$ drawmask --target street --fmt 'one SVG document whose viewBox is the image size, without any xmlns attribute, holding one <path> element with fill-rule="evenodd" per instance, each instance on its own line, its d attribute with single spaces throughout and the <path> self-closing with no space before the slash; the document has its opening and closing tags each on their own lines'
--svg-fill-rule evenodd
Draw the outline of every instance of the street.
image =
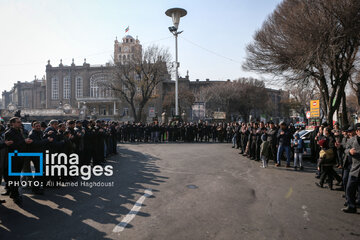
<svg viewBox="0 0 360 240">
<path fill-rule="evenodd" d="M 8 197 L 0 196 L 8 202 L 0 206 L 0 239 L 148 239 L 318 239 L 360 239 L 359 214 L 346 214 L 340 211 L 345 200 L 340 196 L 343 192 L 317 188 L 314 183 L 315 165 L 306 161 L 304 173 L 283 167 L 275 168 L 272 160 L 267 169 L 262 169 L 259 162 L 251 161 L 238 154 L 238 150 L 232 149 L 230 144 L 208 143 L 193 143 L 137 144 L 118 144 L 119 154 L 112 157 L 107 162 L 114 166 L 114 176 L 92 177 L 91 181 L 113 182 L 113 186 L 104 187 L 86 186 L 54 188 L 47 188 L 44 195 L 33 195 L 30 189 L 23 189 L 24 205 L 22 209 L 13 203 Z"/>
</svg>

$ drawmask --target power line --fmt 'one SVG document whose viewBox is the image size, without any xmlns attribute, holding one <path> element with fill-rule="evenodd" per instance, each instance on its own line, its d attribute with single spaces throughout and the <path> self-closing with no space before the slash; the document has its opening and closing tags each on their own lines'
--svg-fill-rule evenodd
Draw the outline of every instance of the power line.
<svg viewBox="0 0 360 240">
<path fill-rule="evenodd" d="M 172 38 L 174 36 L 170 36 L 168 37 L 163 38 L 156 40 L 150 41 L 143 43 L 143 45 L 150 44 L 152 43 L 161 41 Z"/>
<path fill-rule="evenodd" d="M 191 44 L 204 50 L 217 56 L 228 60 L 239 64 L 243 64 L 241 62 L 225 56 L 216 52 L 201 46 L 201 45 L 195 43 L 181 36 L 180 37 Z"/>
</svg>

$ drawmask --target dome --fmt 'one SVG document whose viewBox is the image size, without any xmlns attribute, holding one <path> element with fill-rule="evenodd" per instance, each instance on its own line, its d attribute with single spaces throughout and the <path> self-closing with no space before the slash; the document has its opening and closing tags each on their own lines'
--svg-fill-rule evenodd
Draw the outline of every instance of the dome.
<svg viewBox="0 0 360 240">
<path fill-rule="evenodd" d="M 131 39 L 135 39 L 130 35 L 126 35 L 125 38 Z"/>
</svg>

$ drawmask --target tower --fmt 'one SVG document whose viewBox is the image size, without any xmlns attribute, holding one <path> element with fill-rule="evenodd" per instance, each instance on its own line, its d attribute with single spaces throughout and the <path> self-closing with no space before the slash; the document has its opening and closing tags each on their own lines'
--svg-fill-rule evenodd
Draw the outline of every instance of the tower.
<svg viewBox="0 0 360 240">
<path fill-rule="evenodd" d="M 119 62 L 123 63 L 131 59 L 135 56 L 141 56 L 142 49 L 142 45 L 141 45 L 139 40 L 138 39 L 134 39 L 132 36 L 128 35 L 122 38 L 122 42 L 118 42 L 117 37 L 114 44 L 114 61 L 115 63 Z"/>
</svg>

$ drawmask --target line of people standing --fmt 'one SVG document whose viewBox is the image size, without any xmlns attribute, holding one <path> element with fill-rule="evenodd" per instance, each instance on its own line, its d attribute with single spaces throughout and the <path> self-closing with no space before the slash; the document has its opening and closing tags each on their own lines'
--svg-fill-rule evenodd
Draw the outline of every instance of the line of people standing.
<svg viewBox="0 0 360 240">
<path fill-rule="evenodd" d="M 43 122 L 32 121 L 32 130 L 28 132 L 24 129 L 20 118 L 14 117 L 9 120 L 9 125 L 1 124 L 0 128 L 0 184 L 3 177 L 6 184 L 5 191 L 0 195 L 7 196 L 13 199 L 16 204 L 22 205 L 22 198 L 19 192 L 19 185 L 13 183 L 22 181 L 20 176 L 9 176 L 8 169 L 9 165 L 8 153 L 19 152 L 39 152 L 43 153 L 47 150 L 51 153 L 64 153 L 68 155 L 74 153 L 78 154 L 80 165 L 98 165 L 106 162 L 106 157 L 117 153 L 116 146 L 117 145 L 116 122 L 106 122 L 98 120 L 94 121 L 79 121 L 69 120 L 65 122 L 61 122 L 57 120 L 52 120 L 47 124 Z M 37 157 L 17 157 L 11 160 L 12 172 L 17 173 L 24 172 L 26 173 L 31 172 L 31 161 L 35 169 L 35 172 L 40 172 L 40 165 Z M 32 190 L 34 194 L 43 194 L 45 186 L 50 182 L 72 180 L 66 176 L 56 176 L 52 177 L 36 176 L 33 182 L 42 182 L 37 186 L 32 186 Z M 55 184 L 49 184 L 51 187 Z"/>
</svg>

